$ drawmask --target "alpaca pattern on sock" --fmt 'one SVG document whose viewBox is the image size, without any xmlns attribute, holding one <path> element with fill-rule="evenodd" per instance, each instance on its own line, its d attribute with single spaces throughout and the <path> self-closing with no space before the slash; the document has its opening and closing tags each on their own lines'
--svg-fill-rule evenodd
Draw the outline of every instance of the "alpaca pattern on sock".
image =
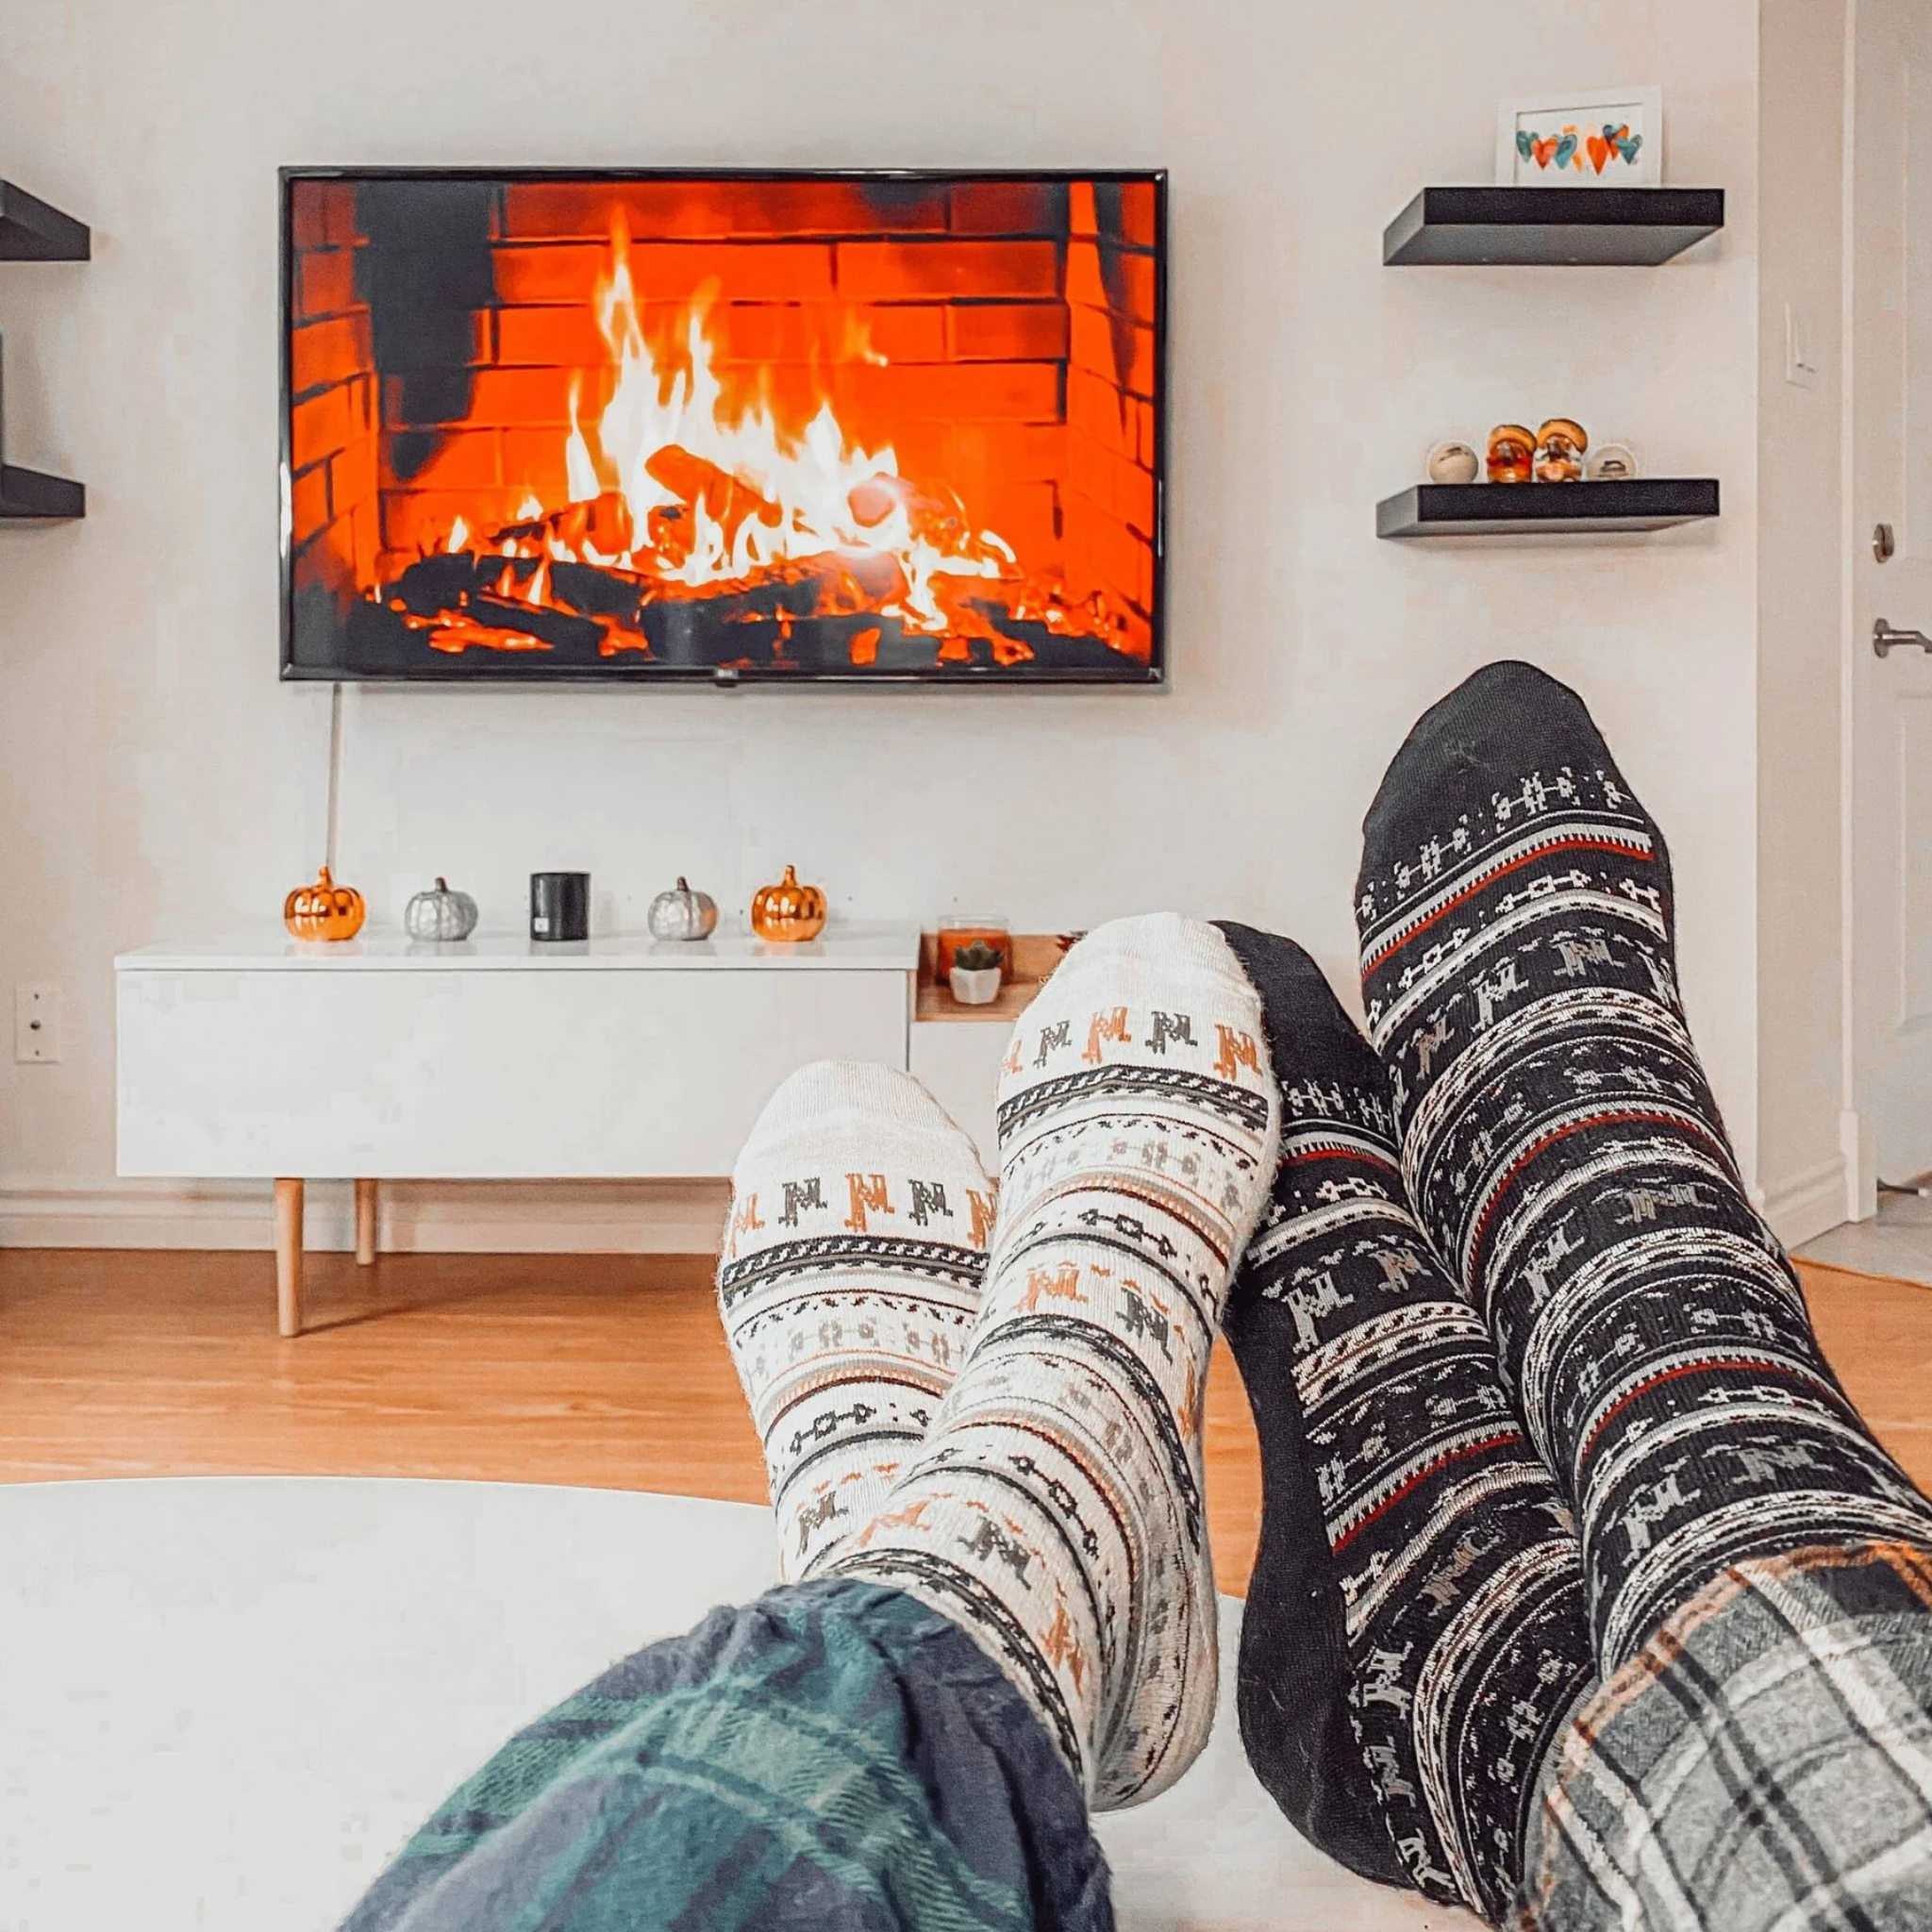
<svg viewBox="0 0 1932 1932">
<path fill-rule="evenodd" d="M 1517 1890 L 1540 1765 L 1593 1674 L 1574 1524 L 1514 1417 L 1487 1329 L 1444 1272 L 1405 1199 L 1385 1072 L 1305 952 L 1274 936 L 1223 927 L 1261 992 L 1283 1108 L 1280 1156 L 1270 1200 L 1231 1290 L 1226 1326 L 1261 1433 L 1267 1504 L 1256 1573 L 1280 1598 L 1251 1586 L 1242 1639 L 1240 1707 L 1249 1757 L 1291 1818 L 1328 1850 L 1349 1820 L 1335 1792 L 1365 1788 L 1410 1884 L 1429 1897 L 1501 1918 Z M 1320 1722 L 1326 1687 L 1309 1685 L 1308 1625 L 1324 1607 L 1319 1591 L 1339 1598 L 1346 1644 L 1345 1690 L 1357 1763 L 1341 1762 L 1338 1740 L 1294 1737 L 1297 1719 Z M 1308 1487 L 1317 1492 L 1325 1548 L 1273 1563 L 1280 1519 Z"/>
<path fill-rule="evenodd" d="M 1607 1674 L 1633 1655 L 1670 1612 L 1724 1565 L 1842 1537 L 1924 1538 L 1932 1526 L 1924 1501 L 1874 1441 L 1818 1354 L 1794 1271 L 1748 1201 L 1678 999 L 1669 854 L 1574 693 L 1524 665 L 1483 671 L 1424 717 L 1392 765 L 1368 818 L 1357 901 L 1362 978 L 1374 1041 L 1391 1069 L 1410 1197 L 1490 1325 L 1520 1412 L 1577 1512 L 1601 1666 Z"/>
<path fill-rule="evenodd" d="M 992 1226 L 994 1191 L 969 1140 L 911 1076 L 886 1067 L 818 1061 L 791 1075 L 772 1097 L 739 1158 L 718 1286 L 724 1325 L 765 1453 L 785 1580 L 811 1576 L 876 1512 L 903 1460 L 922 1441 L 967 1349 Z"/>
<path fill-rule="evenodd" d="M 833 1563 L 836 1573 L 894 1583 L 962 1624 L 1030 1699 L 1098 1809 L 1155 1796 L 1184 1771 L 1205 1742 L 1216 1695 L 1215 1599 L 1203 1506 L 1201 1424 L 1206 1369 L 1230 1270 L 1262 1205 L 1277 1112 L 1254 994 L 1218 932 L 1170 914 L 1101 926 L 1071 952 L 1017 1026 L 1000 1081 L 1001 1208 L 980 1320 L 967 1359 L 922 1450 L 906 1467 L 879 1516 Z"/>
</svg>

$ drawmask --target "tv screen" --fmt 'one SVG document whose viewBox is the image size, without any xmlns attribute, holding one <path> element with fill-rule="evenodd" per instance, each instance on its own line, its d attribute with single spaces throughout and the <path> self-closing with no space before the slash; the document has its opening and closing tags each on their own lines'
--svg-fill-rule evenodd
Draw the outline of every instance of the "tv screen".
<svg viewBox="0 0 1932 1932">
<path fill-rule="evenodd" d="M 1162 677 L 1164 175 L 1158 173 L 1008 174 L 306 169 L 283 171 L 283 675 L 325 679 L 541 679 L 1158 684 Z"/>
</svg>

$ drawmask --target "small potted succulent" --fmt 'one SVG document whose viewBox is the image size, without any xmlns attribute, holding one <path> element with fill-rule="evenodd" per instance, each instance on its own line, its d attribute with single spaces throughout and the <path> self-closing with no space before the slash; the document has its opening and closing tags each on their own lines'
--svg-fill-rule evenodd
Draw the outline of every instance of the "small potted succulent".
<svg viewBox="0 0 1932 1932">
<path fill-rule="evenodd" d="M 975 941 L 955 950 L 948 976 L 953 998 L 962 1005 L 974 1006 L 989 1004 L 997 998 L 1001 987 L 1003 956 L 999 949 L 982 941 Z"/>
</svg>

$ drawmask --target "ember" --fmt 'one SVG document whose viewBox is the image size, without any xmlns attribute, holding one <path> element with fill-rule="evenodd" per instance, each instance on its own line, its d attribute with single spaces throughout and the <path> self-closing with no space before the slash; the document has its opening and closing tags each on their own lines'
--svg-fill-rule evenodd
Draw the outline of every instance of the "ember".
<svg viewBox="0 0 1932 1932">
<path fill-rule="evenodd" d="M 1125 679 L 1158 677 L 1158 178 L 472 178 L 385 175 L 290 178 L 290 672 L 308 675 L 740 675 Z"/>
</svg>

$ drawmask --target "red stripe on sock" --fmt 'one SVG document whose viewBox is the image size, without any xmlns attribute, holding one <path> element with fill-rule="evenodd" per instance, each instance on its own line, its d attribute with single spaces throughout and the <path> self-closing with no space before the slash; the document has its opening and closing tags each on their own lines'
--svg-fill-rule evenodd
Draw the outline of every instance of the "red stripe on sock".
<svg viewBox="0 0 1932 1932">
<path fill-rule="evenodd" d="M 1418 1487 L 1456 1462 L 1509 1444 L 1521 1444 L 1524 1441 L 1520 1431 L 1511 1428 L 1493 1437 L 1448 1453 L 1419 1471 L 1357 1523 L 1338 1541 L 1332 1545 L 1332 1554 L 1338 1557 L 1364 1530 Z"/>
<path fill-rule="evenodd" d="M 1332 1159 L 1348 1159 L 1384 1169 L 1400 1178 L 1400 1170 L 1398 1164 L 1383 1156 L 1363 1153 L 1359 1148 L 1340 1148 L 1325 1150 L 1293 1151 L 1286 1158 L 1297 1164 L 1306 1161 Z"/>
<path fill-rule="evenodd" d="M 1710 1146 L 1727 1169 L 1733 1164 L 1724 1144 L 1702 1132 L 1678 1115 L 1642 1110 L 1631 1110 L 1590 1117 L 1557 1129 L 1521 1154 L 1498 1182 L 1475 1227 L 1471 1243 L 1469 1274 L 1472 1282 L 1479 1275 L 1482 1246 L 1491 1222 L 1507 1190 L 1523 1170 L 1544 1151 L 1573 1134 L 1602 1126 L 1629 1124 L 1644 1124 L 1673 1126 Z"/>
<path fill-rule="evenodd" d="M 1491 883 L 1527 864 L 1562 851 L 1586 849 L 1611 852 L 1643 862 L 1654 862 L 1654 855 L 1634 850 L 1631 846 L 1607 839 L 1578 836 L 1559 841 L 1524 855 L 1474 879 L 1402 937 L 1390 942 L 1381 952 L 1364 962 L 1360 970 L 1364 975 L 1378 969 L 1411 941 L 1471 896 L 1486 889 Z"/>
<path fill-rule="evenodd" d="M 1659 1386 L 1686 1375 L 1733 1370 L 1747 1370 L 1755 1374 L 1779 1375 L 1793 1381 L 1820 1379 L 1807 1371 L 1753 1357 L 1715 1357 L 1657 1372 L 1626 1392 L 1599 1420 L 1577 1451 L 1575 1465 L 1578 1475 L 1603 1431 L 1624 1407 Z"/>
</svg>

